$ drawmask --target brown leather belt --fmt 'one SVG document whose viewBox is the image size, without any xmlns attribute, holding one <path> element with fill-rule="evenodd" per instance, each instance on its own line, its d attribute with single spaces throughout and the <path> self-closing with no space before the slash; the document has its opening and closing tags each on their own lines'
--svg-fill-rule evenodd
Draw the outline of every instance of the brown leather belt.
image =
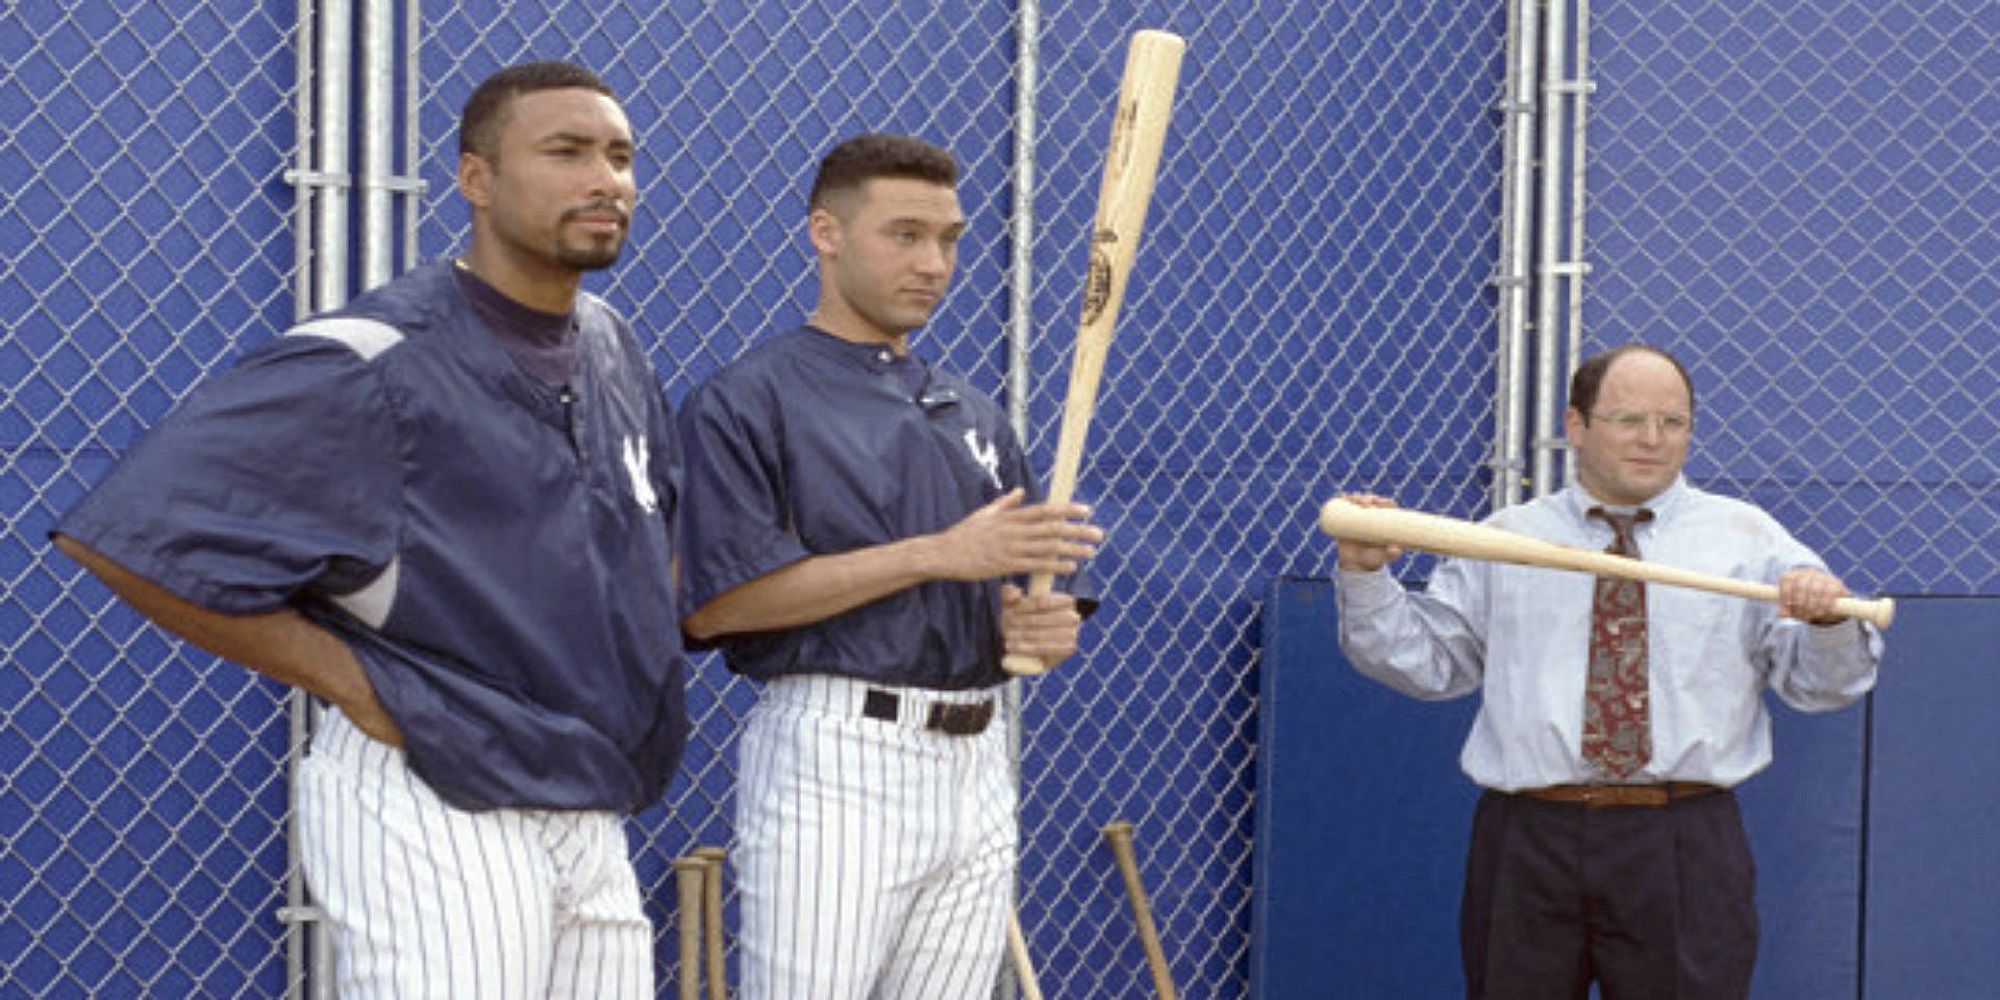
<svg viewBox="0 0 2000 1000">
<path fill-rule="evenodd" d="M 1603 785 L 1569 784 L 1519 790 L 1516 794 L 1544 801 L 1583 804 L 1587 809 L 1619 806 L 1660 807 L 1674 801 L 1699 797 L 1725 790 L 1720 786 L 1708 783 L 1675 781 L 1649 784 L 1607 784 Z"/>
</svg>

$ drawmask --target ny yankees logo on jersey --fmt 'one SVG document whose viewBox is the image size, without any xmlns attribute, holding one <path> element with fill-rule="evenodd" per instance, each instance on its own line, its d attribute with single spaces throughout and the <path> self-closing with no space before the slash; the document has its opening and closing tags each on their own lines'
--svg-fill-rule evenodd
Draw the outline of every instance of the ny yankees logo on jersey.
<svg viewBox="0 0 2000 1000">
<path fill-rule="evenodd" d="M 983 468 L 995 489 L 1002 489 L 1003 485 L 998 471 L 999 459 L 997 448 L 993 442 L 987 442 L 982 446 L 976 429 L 968 429 L 963 437 L 967 447 L 975 462 Z"/>
<path fill-rule="evenodd" d="M 634 499 L 647 514 L 656 512 L 658 508 L 658 498 L 650 482 L 648 453 L 644 436 L 627 436 L 623 439 L 622 460 L 631 482 Z"/>
</svg>

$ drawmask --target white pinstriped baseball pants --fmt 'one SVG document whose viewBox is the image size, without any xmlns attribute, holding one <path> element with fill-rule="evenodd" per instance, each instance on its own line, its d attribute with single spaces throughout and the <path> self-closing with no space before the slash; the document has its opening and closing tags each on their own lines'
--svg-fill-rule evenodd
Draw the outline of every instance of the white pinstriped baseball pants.
<svg viewBox="0 0 2000 1000">
<path fill-rule="evenodd" d="M 822 674 L 783 678 L 767 684 L 741 735 L 736 854 L 742 900 L 742 999 L 751 1000 L 959 1000 L 989 996 L 1003 958 L 1017 852 L 1015 797 L 1002 714 L 979 736 L 955 736 L 922 729 L 930 700 L 964 703 L 995 697 L 994 691 L 949 693 L 889 688 L 902 696 L 900 721 L 892 723 L 862 716 L 867 683 Z"/>
<path fill-rule="evenodd" d="M 327 915 L 336 965 L 336 994 L 342 997 L 455 997 L 504 1000 L 552 997 L 651 999 L 654 995 L 652 929 L 644 913 L 620 818 L 615 813 L 529 810 L 463 811 L 446 804 L 406 768 L 402 752 L 360 733 L 338 710 L 328 710 L 295 777 L 304 874 L 317 902 Z"/>
</svg>

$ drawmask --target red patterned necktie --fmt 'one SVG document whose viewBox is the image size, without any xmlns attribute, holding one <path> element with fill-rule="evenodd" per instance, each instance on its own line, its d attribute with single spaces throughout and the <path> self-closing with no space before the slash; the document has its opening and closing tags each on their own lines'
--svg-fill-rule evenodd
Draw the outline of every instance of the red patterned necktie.
<svg viewBox="0 0 2000 1000">
<path fill-rule="evenodd" d="M 1646 594 L 1642 582 L 1599 576 L 1595 581 L 1589 652 L 1589 668 L 1584 701 L 1583 756 L 1586 763 L 1606 777 L 1623 780 L 1643 767 L 1651 759 L 1648 692 Z M 1594 506 L 1588 514 L 1607 520 L 1616 535 L 1607 553 L 1638 557 L 1632 533 L 1634 523 L 1651 520 L 1652 511 L 1642 508 L 1629 516 Z"/>
</svg>

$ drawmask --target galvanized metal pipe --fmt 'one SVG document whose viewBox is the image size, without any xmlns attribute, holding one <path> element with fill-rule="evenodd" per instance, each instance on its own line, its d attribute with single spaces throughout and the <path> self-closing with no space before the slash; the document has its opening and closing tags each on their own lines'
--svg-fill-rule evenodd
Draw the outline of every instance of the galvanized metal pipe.
<svg viewBox="0 0 2000 1000">
<path fill-rule="evenodd" d="M 1501 104 L 1503 119 L 1503 157 L 1500 224 L 1501 242 L 1497 274 L 1498 318 L 1494 444 L 1491 505 L 1495 510 L 1521 501 L 1527 451 L 1529 297 L 1533 279 L 1531 273 L 1535 195 L 1534 145 L 1537 101 L 1539 0 L 1509 0 L 1506 76 Z"/>
<path fill-rule="evenodd" d="M 318 64 L 316 72 L 317 170 L 329 179 L 318 191 L 314 235 L 314 280 L 313 311 L 321 311 L 343 305 L 348 298 L 349 170 L 351 100 L 352 12 L 349 0 L 320 0 L 318 7 Z"/>
<path fill-rule="evenodd" d="M 1038 0 L 1023 0 L 1017 7 L 1015 26 L 1012 192 L 1010 221 L 1009 310 L 1007 321 L 1008 364 L 1005 377 L 1008 418 L 1022 448 L 1028 447 L 1032 364 L 1035 212 L 1040 10 Z M 1008 752 L 1011 774 L 1017 793 L 1022 783 L 1022 752 L 1025 725 L 1023 681 L 1004 684 L 1001 708 L 1008 721 Z M 1003 964 L 1004 971 L 994 984 L 994 998 L 1013 998 L 1018 985 L 1013 967 Z M 1021 897 L 1017 871 L 1015 899 Z"/>
<path fill-rule="evenodd" d="M 1572 267 L 1567 275 L 1568 310 L 1565 327 L 1566 343 L 1564 373 L 1574 371 L 1581 361 L 1584 336 L 1583 317 L 1584 280 L 1591 270 L 1585 257 L 1587 146 L 1586 141 L 1587 101 L 1595 86 L 1589 78 L 1589 44 L 1590 0 L 1574 0 L 1576 7 L 1572 34 L 1576 56 L 1576 70 L 1572 84 L 1573 102 L 1571 129 L 1569 196 L 1569 251 Z M 1566 460 L 1565 482 L 1572 484 L 1576 481 L 1575 462 Z"/>
<path fill-rule="evenodd" d="M 363 289 L 376 287 L 393 278 L 395 242 L 392 183 L 396 148 L 395 131 L 396 22 L 393 0 L 360 0 L 360 162 L 359 173 L 360 222 L 359 251 L 360 283 Z"/>
<path fill-rule="evenodd" d="M 405 19 L 402 40 L 403 59 L 402 116 L 403 157 L 402 168 L 416 183 L 401 190 L 402 202 L 402 259 L 404 272 L 419 264 L 418 227 L 425 188 L 421 180 L 419 136 L 420 90 L 419 86 L 421 31 L 421 0 L 404 0 Z"/>
<path fill-rule="evenodd" d="M 1561 398 L 1562 352 L 1559 339 L 1558 299 L 1563 257 L 1561 220 L 1565 110 L 1563 103 L 1567 68 L 1565 0 L 1550 0 L 1543 26 L 1540 192 L 1537 216 L 1538 242 L 1536 271 L 1533 431 L 1530 490 L 1535 497 L 1552 492 L 1556 477 L 1555 456 L 1561 444 L 1556 401 Z"/>
<path fill-rule="evenodd" d="M 1028 430 L 1033 318 L 1036 165 L 1039 7 L 1033 0 L 1022 3 L 1017 11 L 1013 122 L 1012 198 L 1010 218 L 1009 313 L 1007 321 L 1008 362 L 1005 382 L 1009 418 L 1018 439 L 1027 446 Z"/>
</svg>

